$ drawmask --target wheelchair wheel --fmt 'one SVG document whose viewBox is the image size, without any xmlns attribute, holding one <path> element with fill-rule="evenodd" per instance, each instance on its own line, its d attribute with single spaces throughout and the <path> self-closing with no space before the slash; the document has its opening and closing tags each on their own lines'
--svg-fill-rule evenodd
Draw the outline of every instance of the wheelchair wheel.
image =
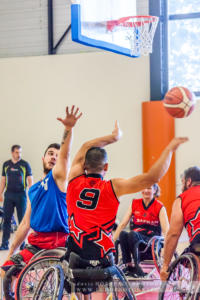
<svg viewBox="0 0 200 300">
<path fill-rule="evenodd" d="M 199 284 L 196 290 L 196 291 L 195 295 L 194 300 L 200 300 L 200 284 Z M 200 274 L 199 275 L 200 277 Z"/>
<path fill-rule="evenodd" d="M 4 278 L 3 279 L 3 286 L 2 284 L 3 291 L 2 291 L 5 297 L 5 299 L 14 299 L 11 295 L 12 288 L 13 284 L 13 275 L 14 277 L 18 276 L 21 271 L 23 267 L 22 266 L 18 266 L 14 265 L 13 266 L 9 268 L 9 269 L 6 273 Z"/>
<path fill-rule="evenodd" d="M 47 299 L 56 300 L 56 299 L 61 300 L 63 297 L 64 276 L 64 273 L 61 266 L 57 265 L 49 267 L 43 275 L 36 289 L 35 293 L 33 297 L 33 300 Z"/>
<path fill-rule="evenodd" d="M 66 253 L 66 248 L 62 247 L 57 247 L 59 248 L 51 249 L 45 249 L 41 250 L 34 255 L 29 262 L 29 263 L 34 260 L 40 257 L 48 256 L 52 256 L 61 257 Z"/>
<path fill-rule="evenodd" d="M 159 274 L 160 272 L 160 271 L 162 264 L 161 251 L 164 245 L 164 239 L 162 238 L 154 238 L 151 245 L 152 256 L 153 258 L 154 264 L 158 272 Z"/>
<path fill-rule="evenodd" d="M 180 299 L 185 300 L 194 299 L 194 295 L 195 291 L 194 283 L 197 282 L 199 274 L 198 259 L 194 254 L 188 253 L 181 256 L 173 262 L 169 269 L 169 276 L 167 281 L 162 283 L 159 293 L 159 300 L 168 299 Z"/>
<path fill-rule="evenodd" d="M 112 286 L 113 294 L 113 298 L 111 299 L 116 300 L 136 300 L 136 298 L 130 286 L 128 281 L 123 273 L 119 268 L 120 267 L 115 266 L 118 271 L 119 272 L 115 274 L 117 275 L 113 278 L 113 288 Z"/>
<path fill-rule="evenodd" d="M 163 260 L 162 262 L 161 252 L 164 246 L 164 239 L 162 238 L 156 238 L 154 239 L 153 239 L 151 247 L 153 262 L 154 260 L 154 264 L 159 274 L 162 266 Z M 174 259 L 177 259 L 178 257 L 178 255 L 176 251 L 174 254 Z"/>
<path fill-rule="evenodd" d="M 18 277 L 15 290 L 15 299 L 20 300 L 24 299 L 28 300 L 33 298 L 33 295 L 38 284 L 41 278 L 44 273 L 50 266 L 54 264 L 58 264 L 61 260 L 57 257 L 53 256 L 48 256 L 46 257 L 41 257 L 29 263 L 21 272 Z"/>
</svg>

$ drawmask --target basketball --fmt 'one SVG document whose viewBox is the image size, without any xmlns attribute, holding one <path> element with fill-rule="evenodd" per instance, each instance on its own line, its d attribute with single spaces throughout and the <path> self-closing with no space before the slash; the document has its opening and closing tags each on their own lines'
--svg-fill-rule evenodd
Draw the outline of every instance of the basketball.
<svg viewBox="0 0 200 300">
<path fill-rule="evenodd" d="M 163 102 L 165 108 L 170 115 L 175 118 L 183 118 L 189 116 L 194 109 L 195 103 L 196 102 L 195 95 L 188 89 L 184 87 L 175 87 L 171 89 L 165 94 L 165 96 Z"/>
</svg>

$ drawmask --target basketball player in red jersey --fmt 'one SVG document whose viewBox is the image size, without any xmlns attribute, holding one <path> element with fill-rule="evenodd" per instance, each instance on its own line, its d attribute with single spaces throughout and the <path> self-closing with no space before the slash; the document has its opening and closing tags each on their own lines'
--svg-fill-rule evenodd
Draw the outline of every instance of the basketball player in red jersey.
<svg viewBox="0 0 200 300">
<path fill-rule="evenodd" d="M 182 179 L 182 192 L 175 201 L 173 205 L 171 217 L 170 227 L 166 237 L 164 249 L 164 260 L 160 275 L 162 281 L 167 280 L 169 274 L 167 271 L 181 234 L 184 226 L 185 226 L 189 236 L 190 246 L 183 252 L 192 252 L 200 256 L 200 168 L 195 166 L 185 170 Z"/>
<path fill-rule="evenodd" d="M 153 186 L 145 189 L 141 191 L 142 198 L 137 199 L 133 199 L 131 204 L 129 208 L 124 217 L 118 226 L 113 236 L 114 242 L 119 238 L 120 245 L 122 253 L 122 259 L 125 266 L 124 271 L 125 275 L 129 276 L 138 277 L 142 277 L 148 274 L 143 271 L 139 264 L 140 260 L 139 243 L 148 243 L 153 236 L 161 236 L 161 232 L 165 236 L 169 228 L 169 224 L 166 210 L 164 206 L 157 198 L 160 194 L 160 190 L 158 185 L 154 184 Z M 131 232 L 129 232 L 123 230 L 130 221 Z M 132 256 L 134 261 L 134 267 L 132 264 Z"/>
<path fill-rule="evenodd" d="M 98 138 L 83 144 L 73 161 L 69 176 L 69 181 L 67 193 L 67 203 L 69 219 L 70 233 L 68 240 L 68 254 L 71 251 L 75 252 L 85 259 L 92 260 L 99 260 L 106 257 L 110 253 L 115 251 L 111 232 L 115 221 L 119 203 L 118 198 L 123 195 L 137 192 L 158 182 L 166 172 L 170 164 L 173 151 L 177 149 L 179 145 L 187 141 L 187 138 L 174 138 L 164 150 L 157 162 L 150 168 L 148 172 L 138 176 L 127 179 L 120 178 L 116 178 L 107 181 L 103 179 L 108 169 L 107 155 L 103 147 L 119 140 L 122 134 L 117 122 L 114 129 L 110 135 Z"/>
</svg>

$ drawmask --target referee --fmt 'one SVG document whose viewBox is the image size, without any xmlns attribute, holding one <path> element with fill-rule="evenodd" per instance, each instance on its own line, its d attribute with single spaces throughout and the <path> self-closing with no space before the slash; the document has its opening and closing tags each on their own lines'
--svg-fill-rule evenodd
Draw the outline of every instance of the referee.
<svg viewBox="0 0 200 300">
<path fill-rule="evenodd" d="M 3 164 L 1 181 L 0 182 L 0 201 L 3 201 L 3 193 L 4 191 L 4 203 L 3 207 L 4 211 L 4 215 L 3 232 L 2 243 L 0 247 L 0 250 L 9 250 L 9 242 L 11 227 L 11 219 L 13 215 L 15 206 L 17 211 L 18 222 L 20 223 L 24 215 L 26 208 L 26 186 L 30 187 L 33 183 L 32 171 L 29 163 L 22 159 L 21 158 L 22 149 L 20 145 L 13 145 L 11 148 L 11 154 L 12 158 Z"/>
</svg>

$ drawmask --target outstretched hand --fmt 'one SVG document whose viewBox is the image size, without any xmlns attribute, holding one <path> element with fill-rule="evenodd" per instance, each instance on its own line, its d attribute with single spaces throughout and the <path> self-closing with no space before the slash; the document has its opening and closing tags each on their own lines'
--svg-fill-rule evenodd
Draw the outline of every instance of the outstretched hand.
<svg viewBox="0 0 200 300">
<path fill-rule="evenodd" d="M 65 119 L 59 118 L 56 119 L 61 122 L 66 128 L 73 128 L 75 125 L 77 121 L 82 115 L 82 113 L 79 113 L 79 109 L 77 106 L 76 110 L 74 104 L 71 108 L 71 112 L 69 112 L 69 108 L 67 105 L 66 110 L 66 115 Z"/>
<path fill-rule="evenodd" d="M 171 142 L 170 142 L 168 146 L 171 151 L 173 151 L 177 150 L 178 147 L 183 143 L 187 142 L 188 140 L 188 138 L 186 137 L 177 137 L 173 138 Z"/>
<path fill-rule="evenodd" d="M 113 131 L 112 132 L 112 133 L 116 140 L 117 142 L 122 136 L 122 132 L 119 126 L 119 122 L 117 121 L 115 121 L 115 126 Z"/>
</svg>

